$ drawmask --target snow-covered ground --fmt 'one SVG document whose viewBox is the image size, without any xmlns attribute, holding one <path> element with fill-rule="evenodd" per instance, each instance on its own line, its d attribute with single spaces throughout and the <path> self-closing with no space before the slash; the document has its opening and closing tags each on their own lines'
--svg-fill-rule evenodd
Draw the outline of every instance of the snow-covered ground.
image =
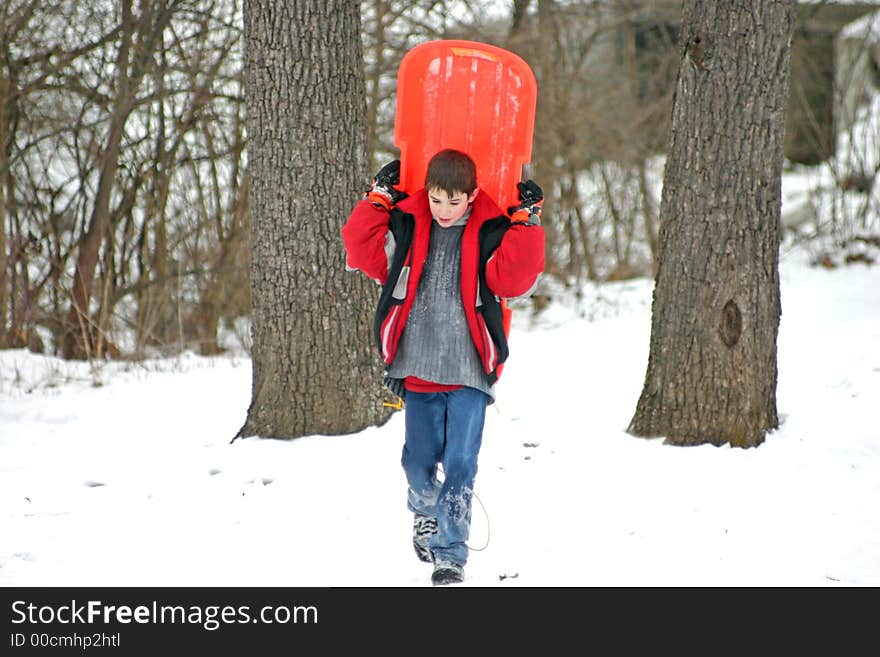
<svg viewBox="0 0 880 657">
<path fill-rule="evenodd" d="M 559 300 L 535 320 L 522 309 L 515 314 L 510 361 L 499 385 L 498 403 L 489 408 L 477 482 L 466 586 L 600 586 L 705 585 L 880 586 L 880 422 L 880 266 L 853 265 L 830 270 L 808 266 L 809 255 L 799 249 L 783 253 L 778 403 L 782 424 L 759 448 L 675 447 L 625 434 L 643 381 L 649 345 L 651 284 L 648 279 L 589 287 L 581 304 Z M 108 363 L 96 369 L 18 350 L 0 352 L 0 586 L 152 586 L 429 586 L 430 567 L 415 560 L 410 543 L 411 518 L 405 507 L 405 482 L 399 463 L 404 426 L 401 412 L 384 426 L 348 436 L 314 436 L 291 441 L 248 439 L 229 442 L 243 421 L 250 398 L 250 362 L 245 358 L 184 357 L 143 363 Z"/>
</svg>

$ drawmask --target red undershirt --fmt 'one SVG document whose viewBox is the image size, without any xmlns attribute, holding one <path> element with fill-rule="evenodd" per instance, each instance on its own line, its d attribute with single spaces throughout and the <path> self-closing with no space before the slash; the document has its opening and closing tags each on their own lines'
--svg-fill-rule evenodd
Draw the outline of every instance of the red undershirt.
<svg viewBox="0 0 880 657">
<path fill-rule="evenodd" d="M 464 386 L 456 385 L 442 384 L 424 380 L 414 376 L 407 376 L 405 379 L 405 390 L 419 393 L 442 392 L 456 390 Z"/>
</svg>

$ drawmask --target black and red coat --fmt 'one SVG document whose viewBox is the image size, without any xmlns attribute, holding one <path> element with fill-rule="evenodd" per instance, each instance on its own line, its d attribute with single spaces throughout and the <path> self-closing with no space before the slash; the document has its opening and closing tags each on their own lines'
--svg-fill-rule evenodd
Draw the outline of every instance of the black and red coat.
<svg viewBox="0 0 880 657">
<path fill-rule="evenodd" d="M 533 287 L 544 266 L 544 230 L 539 226 L 522 222 L 511 222 L 488 195 L 479 191 L 472 205 L 461 241 L 461 297 L 471 338 L 478 352 L 490 385 L 494 384 L 509 353 L 500 299 L 523 296 Z M 399 202 L 390 212 L 366 200 L 360 201 L 341 230 L 346 251 L 348 268 L 359 270 L 382 285 L 374 325 L 376 342 L 384 362 L 387 366 L 393 362 L 406 320 L 414 301 L 428 252 L 432 221 L 427 192 L 423 189 Z"/>
</svg>

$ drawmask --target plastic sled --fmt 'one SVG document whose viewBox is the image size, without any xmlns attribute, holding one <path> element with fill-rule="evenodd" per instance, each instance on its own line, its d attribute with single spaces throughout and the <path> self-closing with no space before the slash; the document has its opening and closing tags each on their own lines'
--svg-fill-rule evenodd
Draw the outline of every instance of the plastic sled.
<svg viewBox="0 0 880 657">
<path fill-rule="evenodd" d="M 537 84 L 532 70 L 524 60 L 514 53 L 488 44 L 462 40 L 439 40 L 423 43 L 413 48 L 404 56 L 398 71 L 394 142 L 400 151 L 401 169 L 400 188 L 409 193 L 422 189 L 429 159 L 440 150 L 450 147 L 467 153 L 476 161 L 478 186 L 490 195 L 502 210 L 518 202 L 516 183 L 522 179 L 522 167 L 530 161 L 531 156 L 537 94 Z M 505 333 L 509 335 L 511 311 L 502 300 Z"/>
<path fill-rule="evenodd" d="M 531 158 L 537 91 L 537 84 L 533 73 L 527 63 L 514 53 L 488 44 L 459 40 L 441 40 L 423 43 L 410 50 L 404 57 L 398 70 L 395 127 L 395 145 L 400 149 L 402 189 L 411 193 L 423 187 L 428 161 L 439 149 L 452 148 L 468 153 L 476 162 L 478 183 L 503 209 L 518 202 L 516 184 L 522 177 L 522 168 Z"/>
</svg>

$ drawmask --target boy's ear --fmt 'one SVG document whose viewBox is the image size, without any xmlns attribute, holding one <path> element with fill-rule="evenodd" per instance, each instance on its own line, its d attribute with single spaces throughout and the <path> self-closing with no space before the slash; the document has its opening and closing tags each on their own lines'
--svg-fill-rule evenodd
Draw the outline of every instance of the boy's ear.
<svg viewBox="0 0 880 657">
<path fill-rule="evenodd" d="M 478 187 L 474 189 L 474 190 L 468 197 L 468 204 L 472 203 L 475 199 L 479 191 L 479 187 Z"/>
</svg>

